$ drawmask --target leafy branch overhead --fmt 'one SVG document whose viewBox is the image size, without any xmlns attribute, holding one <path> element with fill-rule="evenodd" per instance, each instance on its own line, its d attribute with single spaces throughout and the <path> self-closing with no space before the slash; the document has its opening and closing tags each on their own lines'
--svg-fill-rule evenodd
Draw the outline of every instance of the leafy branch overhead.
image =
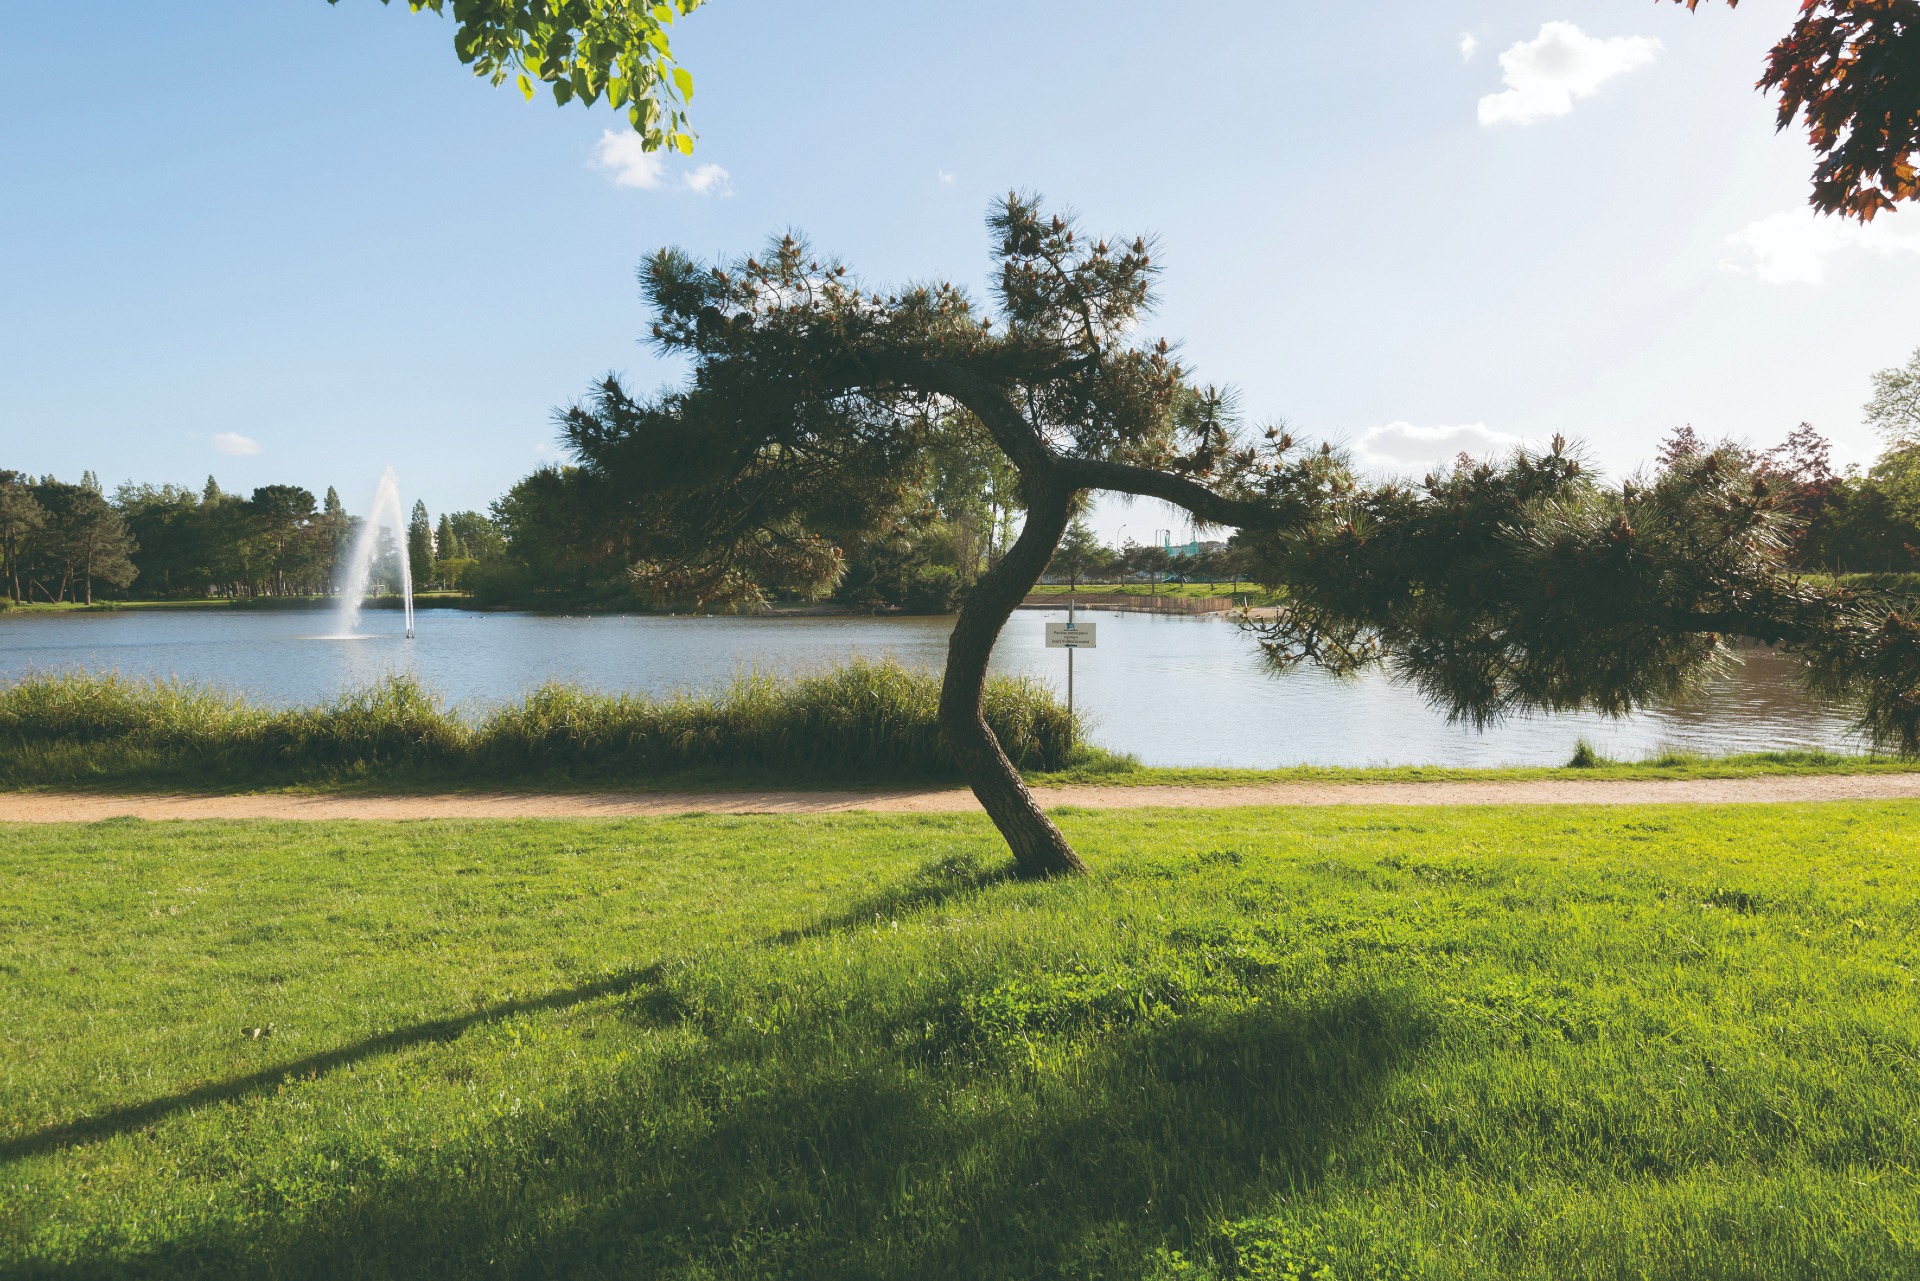
<svg viewBox="0 0 1920 1281">
<path fill-rule="evenodd" d="M 1803 0 L 1794 26 L 1773 48 L 1758 88 L 1779 93 L 1778 126 L 1784 129 L 1803 116 L 1817 160 L 1810 202 L 1823 213 L 1837 213 L 1866 221 L 1904 201 L 1920 199 L 1920 0 Z M 1695 10 L 1702 0 L 1678 0 Z"/>
<path fill-rule="evenodd" d="M 667 32 L 676 17 L 692 13 L 704 0 L 405 0 L 412 11 L 451 12 L 457 24 L 454 47 L 461 62 L 497 87 L 511 78 L 526 99 L 534 96 L 537 84 L 548 85 L 557 104 L 578 101 L 588 106 L 603 100 L 616 109 L 625 108 L 631 124 L 648 150 L 667 148 L 690 154 L 694 145 L 687 110 L 693 91 L 693 76 L 675 60 Z"/>
</svg>

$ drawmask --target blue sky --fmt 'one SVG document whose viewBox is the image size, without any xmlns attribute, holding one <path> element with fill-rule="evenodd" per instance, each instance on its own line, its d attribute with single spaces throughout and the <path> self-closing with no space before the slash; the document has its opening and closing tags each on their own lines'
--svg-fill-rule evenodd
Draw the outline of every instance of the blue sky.
<svg viewBox="0 0 1920 1281">
<path fill-rule="evenodd" d="M 937 276 L 983 285 L 987 201 L 1016 185 L 1073 206 L 1094 231 L 1159 234 L 1166 287 L 1154 330 L 1180 341 L 1200 376 L 1238 385 L 1247 414 L 1354 445 L 1374 467 L 1416 469 L 1455 451 L 1568 433 L 1613 473 L 1632 469 L 1675 423 L 1769 444 L 1805 418 L 1833 437 L 1842 461 L 1869 460 L 1875 443 L 1858 422 L 1870 375 L 1920 346 L 1920 213 L 1885 219 L 1863 235 L 1803 211 L 1810 154 L 1800 132 L 1774 133 L 1771 103 L 1751 88 L 1768 45 L 1791 23 L 1793 0 L 1748 0 L 1733 11 L 1640 2 L 1068 3 L 1001 6 L 717 0 L 678 27 L 677 46 L 696 77 L 697 155 L 647 169 L 599 163 L 618 117 L 489 88 L 456 63 L 450 21 L 366 0 L 68 0 L 8 14 L 11 73 L 0 100 L 0 467 L 230 487 L 289 481 L 364 503 L 384 465 L 435 511 L 483 505 L 554 452 L 550 413 L 609 368 L 650 387 L 676 374 L 635 341 L 645 325 L 632 274 L 642 254 L 670 242 L 704 255 L 755 249 L 769 232 L 799 227 L 874 283 Z M 1102 530 L 1141 538 L 1167 518 L 1142 506 L 1102 509 Z"/>
</svg>

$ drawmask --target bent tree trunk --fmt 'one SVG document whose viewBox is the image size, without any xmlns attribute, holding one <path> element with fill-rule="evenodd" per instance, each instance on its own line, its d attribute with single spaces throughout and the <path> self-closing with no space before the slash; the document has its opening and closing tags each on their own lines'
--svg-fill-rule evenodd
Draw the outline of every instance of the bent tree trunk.
<svg viewBox="0 0 1920 1281">
<path fill-rule="evenodd" d="M 978 578 L 959 613 L 950 641 L 939 709 L 939 723 L 971 789 L 1012 850 L 1020 875 L 1037 878 L 1087 870 L 1063 835 L 1045 815 L 985 721 L 983 697 L 989 657 L 1002 627 L 1042 574 L 1066 528 L 1073 490 L 1048 478 L 1026 477 L 1028 509 L 1022 532 L 998 563 Z"/>
</svg>

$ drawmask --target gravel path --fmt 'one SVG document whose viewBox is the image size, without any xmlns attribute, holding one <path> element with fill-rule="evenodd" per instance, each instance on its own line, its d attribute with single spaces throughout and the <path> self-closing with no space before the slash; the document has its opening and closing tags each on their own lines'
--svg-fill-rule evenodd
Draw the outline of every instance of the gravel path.
<svg viewBox="0 0 1920 1281">
<path fill-rule="evenodd" d="M 924 813 L 976 811 L 973 795 L 960 788 L 820 792 L 746 791 L 704 793 L 613 792 L 541 794 L 500 792 L 382 796 L 254 794 L 232 795 L 136 795 L 0 793 L 0 822 L 71 822 L 129 816 L 147 819 L 342 819 L 583 818 L 671 815 L 698 812 L 737 814 L 798 814 L 860 811 Z M 1679 780 L 1560 780 L 1405 783 L 1275 783 L 1239 786 L 1069 786 L 1035 789 L 1043 805 L 1094 808 L 1383 805 L 1704 804 L 1920 799 L 1920 772 Z"/>
</svg>

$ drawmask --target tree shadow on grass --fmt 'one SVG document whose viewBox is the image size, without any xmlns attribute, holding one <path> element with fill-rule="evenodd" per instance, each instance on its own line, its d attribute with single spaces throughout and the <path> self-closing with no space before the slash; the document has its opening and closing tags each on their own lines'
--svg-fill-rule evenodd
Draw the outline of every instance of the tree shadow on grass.
<svg viewBox="0 0 1920 1281">
<path fill-rule="evenodd" d="M 925 909 L 941 906 L 955 897 L 1007 883 L 1019 883 L 1016 865 L 1009 860 L 995 865 L 968 853 L 926 862 L 904 881 L 897 882 L 861 899 L 844 910 L 820 917 L 801 927 L 780 931 L 768 940 L 771 945 L 786 945 L 901 917 Z"/>
<path fill-rule="evenodd" d="M 145 1128 L 177 1113 L 271 1091 L 286 1082 L 319 1076 L 367 1059 L 422 1044 L 455 1040 L 477 1024 L 529 1013 L 558 1010 L 603 997 L 640 993 L 661 980 L 662 968 L 655 964 L 540 996 L 490 1004 L 463 1015 L 427 1021 L 231 1079 L 209 1083 L 190 1090 L 63 1123 L 0 1142 L 0 1162 L 37 1155 Z"/>
<path fill-rule="evenodd" d="M 543 1119 L 506 1120 L 477 1158 L 370 1184 L 310 1207 L 304 1217 L 271 1215 L 188 1238 L 137 1259 L 97 1258 L 50 1276 L 508 1276 L 1050 1277 L 1100 1271 L 1136 1276 L 1157 1243 L 1186 1247 L 1217 1217 L 1259 1212 L 1276 1193 L 1310 1188 L 1342 1160 L 1344 1144 L 1367 1124 L 1381 1090 L 1425 1040 L 1425 1020 L 1390 993 L 1362 991 L 1312 1006 L 1261 1003 L 1146 1022 L 1095 1038 L 1070 1070 L 1039 1073 L 998 1058 L 928 1064 L 923 1043 L 896 1056 L 835 1056 L 818 1026 L 771 1037 L 731 1033 L 618 1082 L 612 1093 Z M 885 1030 L 905 1034 L 941 1012 L 920 1008 Z"/>
<path fill-rule="evenodd" d="M 22 1157 L 141 1128 L 192 1107 L 228 1102 L 409 1045 L 452 1040 L 480 1022 L 618 996 L 640 1024 L 679 1031 L 628 1067 L 552 1098 L 557 1107 L 500 1117 L 441 1153 L 414 1152 L 390 1172 L 368 1165 L 326 1179 L 316 1197 L 282 1205 L 275 1169 L 264 1169 L 235 1191 L 248 1209 L 134 1254 L 100 1241 L 66 1264 L 34 1266 L 19 1276 L 532 1277 L 564 1276 L 1019 1277 L 1141 1273 L 1155 1245 L 1190 1246 L 1215 1219 L 1259 1212 L 1279 1193 L 1309 1188 L 1340 1163 L 1351 1137 L 1368 1125 L 1380 1092 L 1427 1038 L 1428 1019 L 1393 990 L 1358 989 L 1305 1002 L 1279 992 L 1173 1011 L 1163 1005 L 1039 1040 L 995 1032 L 967 1014 L 1007 973 L 987 968 L 960 987 L 922 987 L 881 1015 L 825 985 L 817 995 L 780 987 L 775 953 L 765 952 L 767 993 L 787 997 L 784 1020 L 694 1019 L 658 965 L 416 1026 L 240 1078 L 0 1144 L 0 1158 Z M 838 913 L 763 941 L 770 948 L 926 909 L 1010 879 L 1006 871 L 963 857 L 933 864 Z"/>
<path fill-rule="evenodd" d="M 424 1022 L 238 1077 L 66 1122 L 0 1142 L 0 1163 L 42 1154 L 141 1129 L 184 1111 L 238 1100 L 275 1089 L 286 1082 L 322 1075 L 364 1060 L 422 1044 L 455 1040 L 479 1024 L 524 1014 L 559 1010 L 608 996 L 635 996 L 637 1010 L 654 1012 L 655 1021 L 672 1016 L 675 1004 L 670 994 L 658 990 L 663 967 L 654 964 L 540 996 L 490 1004 L 466 1014 Z M 786 945 L 938 905 L 957 895 L 1013 880 L 1013 865 L 994 866 L 966 855 L 923 864 L 911 877 L 857 902 L 853 907 L 772 936 L 769 945 Z"/>
</svg>

